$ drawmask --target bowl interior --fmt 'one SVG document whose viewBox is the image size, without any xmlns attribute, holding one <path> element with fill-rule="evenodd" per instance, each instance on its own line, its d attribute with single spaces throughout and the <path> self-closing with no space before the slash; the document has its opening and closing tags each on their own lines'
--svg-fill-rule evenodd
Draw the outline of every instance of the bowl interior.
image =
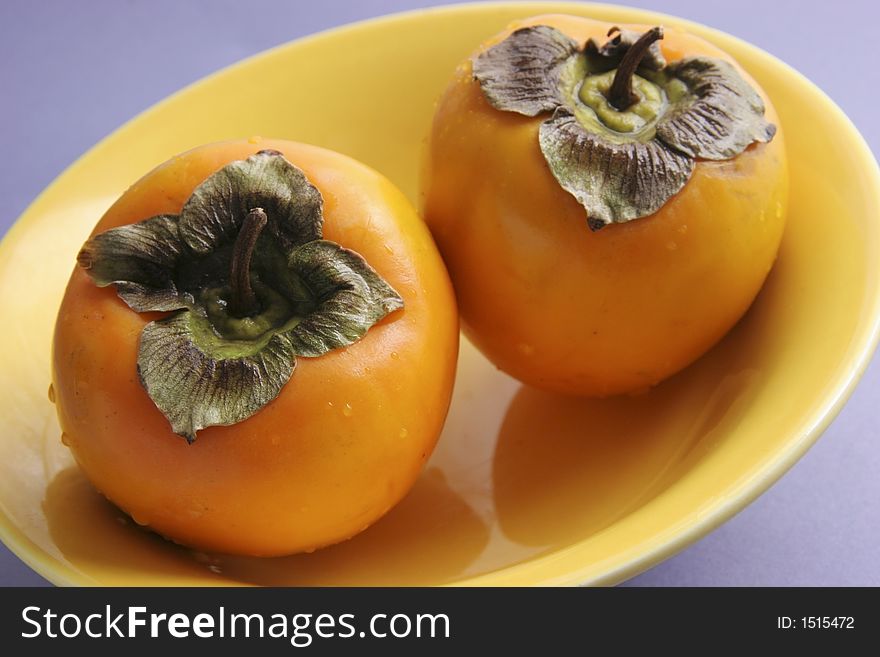
<svg viewBox="0 0 880 657">
<path fill-rule="evenodd" d="M 497 584 L 610 583 L 640 571 L 711 529 L 763 491 L 809 447 L 843 402 L 868 359 L 878 332 L 878 172 L 867 147 L 840 111 L 810 83 L 773 58 L 731 37 L 679 20 L 635 10 L 579 4 L 492 4 L 404 14 L 337 30 L 284 46 L 227 69 L 181 92 L 124 126 L 78 161 L 29 208 L 0 246 L 0 307 L 6 309 L 0 351 L 0 536 L 25 560 L 55 583 L 129 585 L 252 584 Z M 376 525 L 349 542 L 313 553 L 278 559 L 244 559 L 190 552 L 143 531 L 91 489 L 64 448 L 47 393 L 51 336 L 55 313 L 77 250 L 100 215 L 131 182 L 169 156 L 204 142 L 255 135 L 302 140 L 344 152 L 385 173 L 416 202 L 420 155 L 435 100 L 456 65 L 482 40 L 513 18 L 558 10 L 616 22 L 682 24 L 730 51 L 772 96 L 786 132 L 792 178 L 791 215 L 777 264 L 753 308 L 726 339 L 693 366 L 645 395 L 600 401 L 559 398 L 527 388 L 498 372 L 465 342 L 451 413 L 438 449 L 411 494 Z M 257 94 L 260 104 L 236 101 Z"/>
</svg>

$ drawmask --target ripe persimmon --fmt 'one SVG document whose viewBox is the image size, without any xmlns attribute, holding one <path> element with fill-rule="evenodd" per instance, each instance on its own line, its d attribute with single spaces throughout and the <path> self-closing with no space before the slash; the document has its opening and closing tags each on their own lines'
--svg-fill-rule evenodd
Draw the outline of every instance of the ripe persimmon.
<svg viewBox="0 0 880 657">
<path fill-rule="evenodd" d="M 721 339 L 748 309 L 774 263 L 784 227 L 789 181 L 783 137 L 771 100 L 726 53 L 683 30 L 610 25 L 579 17 L 547 15 L 516 22 L 463 62 L 437 104 L 423 175 L 423 211 L 453 280 L 465 333 L 498 367 L 530 385 L 564 393 L 600 396 L 644 390 L 688 365 Z"/>
<path fill-rule="evenodd" d="M 400 191 L 378 173 L 347 157 L 316 147 L 276 140 L 215 143 L 177 156 L 137 181 L 103 216 L 81 252 L 58 314 L 53 351 L 53 387 L 64 440 L 94 486 L 139 522 L 180 543 L 200 549 L 250 555 L 279 555 L 309 550 L 349 538 L 378 519 L 407 493 L 432 451 L 444 423 L 453 384 L 458 342 L 457 309 L 445 268 L 428 231 Z"/>
</svg>

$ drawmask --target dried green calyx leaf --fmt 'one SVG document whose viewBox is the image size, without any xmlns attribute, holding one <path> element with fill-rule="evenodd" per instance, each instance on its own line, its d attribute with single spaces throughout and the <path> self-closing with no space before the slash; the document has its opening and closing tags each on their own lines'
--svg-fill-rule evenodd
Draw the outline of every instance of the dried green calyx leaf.
<svg viewBox="0 0 880 657">
<path fill-rule="evenodd" d="M 174 267 L 183 250 L 179 237 L 177 216 L 159 215 L 117 231 L 108 231 L 88 241 L 78 254 L 78 264 L 86 270 L 97 285 L 102 286 L 116 284 L 117 293 L 132 309 L 139 312 L 176 310 L 188 306 L 188 302 L 178 289 L 174 280 Z"/>
<path fill-rule="evenodd" d="M 290 257 L 290 268 L 301 276 L 318 301 L 313 311 L 291 330 L 289 336 L 295 353 L 302 356 L 318 356 L 334 348 L 354 343 L 362 337 L 372 325 L 388 314 L 403 307 L 403 299 L 366 262 L 360 255 L 329 241 L 317 240 L 298 247 Z"/>
<path fill-rule="evenodd" d="M 477 56 L 473 63 L 474 75 L 480 80 L 484 94 L 496 108 L 531 116 L 554 110 L 561 102 L 559 86 L 563 68 L 577 52 L 577 45 L 575 41 L 558 30 L 545 26 L 535 26 L 516 30 L 508 38 Z"/>
<path fill-rule="evenodd" d="M 654 213 L 685 185 L 693 170 L 694 161 L 654 140 L 645 143 L 609 141 L 581 128 L 574 115 L 565 108 L 558 108 L 551 119 L 541 125 L 539 136 L 541 149 L 554 175 L 562 187 L 573 195 L 588 211 L 589 226 L 594 230 L 624 218 L 637 218 Z"/>
<path fill-rule="evenodd" d="M 297 356 L 315 357 L 360 340 L 373 324 L 404 305 L 401 296 L 359 255 L 322 238 L 322 196 L 301 171 L 276 151 L 265 151 L 225 166 L 197 187 L 179 215 L 162 215 L 100 233 L 86 242 L 77 259 L 98 286 L 115 285 L 118 295 L 135 311 L 176 311 L 147 325 L 140 336 L 137 372 L 144 388 L 177 433 L 192 442 L 202 427 L 234 424 L 248 418 L 274 399 L 293 373 Z"/>
<path fill-rule="evenodd" d="M 195 189 L 181 212 L 181 237 L 194 253 L 208 253 L 234 238 L 250 210 L 256 207 L 262 208 L 269 219 L 267 228 L 280 248 L 287 251 L 301 244 L 320 238 L 322 233 L 322 200 L 320 192 L 308 181 L 303 173 L 275 151 L 265 151 L 245 160 L 232 162 L 216 172 Z"/>
<path fill-rule="evenodd" d="M 727 61 L 701 57 L 682 59 L 670 67 L 670 75 L 684 83 L 690 92 L 670 104 L 669 110 L 657 124 L 657 137 L 671 147 L 691 157 L 712 160 L 723 160 L 735 157 L 754 142 L 769 142 L 775 134 L 776 127 L 764 119 L 764 104 L 760 97 Z"/>
<path fill-rule="evenodd" d="M 200 339 L 210 329 L 205 318 L 194 312 L 182 311 L 161 320 L 151 322 L 142 330 L 138 358 L 138 374 L 142 384 L 159 409 L 165 414 L 175 432 L 193 442 L 197 431 L 208 426 L 234 424 L 248 418 L 276 397 L 295 369 L 295 356 L 289 338 L 282 333 L 274 334 L 264 346 L 249 354 L 223 357 L 206 349 Z"/>
<path fill-rule="evenodd" d="M 550 113 L 539 129 L 539 143 L 548 167 L 563 189 L 572 194 L 587 212 L 588 224 L 593 231 L 611 223 L 621 223 L 653 214 L 685 186 L 698 159 L 714 160 L 735 158 L 753 143 L 771 141 L 777 128 L 764 119 L 764 105 L 759 95 L 727 61 L 706 57 L 690 57 L 667 64 L 658 43 L 663 37 L 662 27 L 655 27 L 642 34 L 613 27 L 604 45 L 590 39 L 582 48 L 553 27 L 537 26 L 516 30 L 507 39 L 479 54 L 473 61 L 473 73 L 489 103 L 497 109 L 532 116 Z"/>
</svg>

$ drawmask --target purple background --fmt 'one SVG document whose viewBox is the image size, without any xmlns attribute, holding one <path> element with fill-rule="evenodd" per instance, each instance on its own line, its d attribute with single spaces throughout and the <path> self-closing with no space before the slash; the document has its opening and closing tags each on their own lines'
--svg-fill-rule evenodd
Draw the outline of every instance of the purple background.
<svg viewBox="0 0 880 657">
<path fill-rule="evenodd" d="M 181 87 L 242 58 L 290 40 L 348 22 L 444 2 L 419 0 L 313 1 L 167 0 L 91 0 L 87 2 L 3 0 L 0 10 L 0 83 L 4 100 L 0 106 L 0 145 L 5 156 L 0 183 L 0 234 L 5 233 L 36 195 L 81 154 L 124 122 Z M 729 522 L 683 552 L 629 582 L 640 585 L 880 585 L 880 561 L 877 557 L 880 514 L 880 447 L 876 442 L 880 366 L 875 359 L 847 406 L 813 449 L 768 492 Z M 719 4 L 702 0 L 636 0 L 620 3 L 666 12 L 707 24 L 752 42 L 794 66 L 828 93 L 855 122 L 875 154 L 880 153 L 880 126 L 875 118 L 880 76 L 876 61 L 876 26 L 880 13 L 873 0 L 801 1 L 738 0 Z M 0 585 L 42 585 L 46 582 L 0 545 Z"/>
</svg>

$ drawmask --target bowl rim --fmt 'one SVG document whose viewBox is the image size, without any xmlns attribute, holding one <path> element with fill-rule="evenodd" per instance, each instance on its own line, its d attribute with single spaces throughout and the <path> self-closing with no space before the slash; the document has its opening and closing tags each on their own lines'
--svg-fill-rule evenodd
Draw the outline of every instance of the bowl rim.
<svg viewBox="0 0 880 657">
<path fill-rule="evenodd" d="M 763 493 L 804 455 L 844 407 L 870 362 L 880 340 L 880 287 L 875 286 L 873 297 L 866 296 L 864 317 L 852 338 L 853 351 L 830 380 L 823 403 L 807 413 L 784 447 L 740 474 L 738 489 L 704 506 L 699 514 L 691 510 L 670 537 L 647 536 L 628 550 L 605 561 L 602 574 L 595 574 L 595 562 L 572 568 L 580 541 L 533 558 L 449 584 L 453 586 L 499 586 L 512 575 L 536 586 L 561 585 L 615 585 L 663 561 L 724 523 Z M 871 193 L 880 208 L 880 168 L 871 150 L 850 119 L 827 94 L 794 68 L 762 49 L 725 32 L 681 17 L 645 9 L 590 2 L 506 2 L 472 2 L 403 11 L 342 25 L 307 35 L 253 54 L 196 80 L 148 107 L 105 136 L 63 170 L 24 210 L 0 241 L 0 255 L 13 241 L 52 190 L 82 165 L 99 156 L 108 141 L 121 137 L 144 117 L 175 101 L 178 97 L 240 67 L 249 66 L 284 49 L 301 46 L 317 39 L 334 38 L 351 31 L 370 29 L 378 24 L 389 25 L 432 14 L 468 14 L 502 6 L 522 9 L 523 16 L 547 13 L 598 14 L 597 20 L 609 20 L 608 14 L 615 14 L 614 20 L 637 23 L 651 21 L 674 23 L 722 47 L 747 51 L 749 58 L 769 68 L 782 71 L 800 89 L 809 94 L 841 131 L 841 138 L 851 145 L 853 166 L 861 169 L 871 182 Z M 65 586 L 94 585 L 100 583 L 33 543 L 14 523 L 0 505 L 0 540 L 22 561 L 53 584 Z M 539 577 L 521 577 L 533 570 Z"/>
</svg>

